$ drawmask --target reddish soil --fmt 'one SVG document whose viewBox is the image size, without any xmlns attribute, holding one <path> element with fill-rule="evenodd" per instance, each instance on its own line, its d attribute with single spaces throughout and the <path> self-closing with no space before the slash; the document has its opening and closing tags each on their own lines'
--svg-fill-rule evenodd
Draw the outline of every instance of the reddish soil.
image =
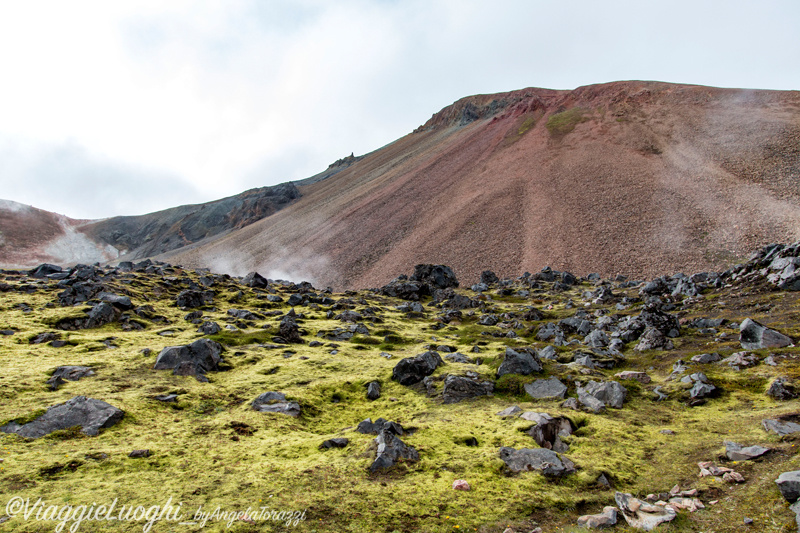
<svg viewBox="0 0 800 533">
<path fill-rule="evenodd" d="M 764 243 L 800 239 L 800 92 L 749 91 L 649 82 L 619 82 L 564 91 L 533 89 L 465 98 L 441 111 L 417 131 L 363 158 L 336 176 L 302 188 L 303 199 L 268 218 L 205 245 L 171 255 L 168 260 L 241 274 L 254 269 L 265 274 L 282 273 L 338 288 L 379 286 L 423 262 L 450 264 L 464 283 L 474 283 L 483 269 L 494 269 L 500 276 L 516 276 L 548 265 L 582 274 L 592 272 L 647 277 L 670 271 L 720 270 Z M 577 107 L 584 113 L 570 133 L 552 133 L 547 126 L 550 116 Z M 461 127 L 465 114 L 476 120 Z"/>
</svg>

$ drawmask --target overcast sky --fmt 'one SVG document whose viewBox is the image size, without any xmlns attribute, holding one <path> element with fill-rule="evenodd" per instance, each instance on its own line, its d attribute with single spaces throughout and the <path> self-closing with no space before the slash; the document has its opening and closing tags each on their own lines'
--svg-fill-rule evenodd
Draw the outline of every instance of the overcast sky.
<svg viewBox="0 0 800 533">
<path fill-rule="evenodd" d="M 723 1 L 355 0 L 96 1 L 0 1 L 0 197 L 79 218 L 145 213 L 181 204 L 213 200 L 251 188 L 309 177 L 340 157 L 372 151 L 412 131 L 438 110 L 464 96 L 533 87 L 564 89 L 616 80 L 641 79 L 731 87 L 800 90 L 800 1 Z"/>
</svg>

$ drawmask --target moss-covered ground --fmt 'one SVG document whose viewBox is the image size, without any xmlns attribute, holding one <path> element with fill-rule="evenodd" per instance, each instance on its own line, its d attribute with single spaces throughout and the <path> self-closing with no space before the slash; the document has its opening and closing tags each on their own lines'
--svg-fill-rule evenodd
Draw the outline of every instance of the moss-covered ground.
<svg viewBox="0 0 800 533">
<path fill-rule="evenodd" d="M 541 321 L 520 321 L 516 339 L 498 335 L 510 330 L 476 324 L 481 313 L 523 313 L 530 305 L 543 311 L 547 322 L 574 315 L 564 304 L 569 299 L 582 308 L 589 281 L 564 292 L 534 291 L 528 297 L 501 296 L 493 289 L 481 296 L 483 309 L 464 310 L 462 318 L 443 325 L 436 320 L 441 310 L 426 300 L 424 313 L 412 319 L 395 307 L 405 302 L 368 292 L 328 295 L 340 308 L 348 305 L 368 318 L 371 307 L 376 322 L 363 321 L 372 334 L 332 343 L 316 334 L 347 325 L 328 316 L 329 305 L 316 304 L 296 306 L 305 344 L 277 345 L 271 340 L 297 286 L 272 285 L 269 290 L 252 289 L 229 277 L 213 276 L 214 302 L 203 309 L 204 319 L 232 325 L 227 309 L 247 309 L 266 317 L 211 336 L 225 346 L 223 371 L 208 373 L 209 383 L 153 369 L 155 358 L 164 346 L 187 344 L 203 336 L 175 304 L 176 294 L 208 274 L 170 267 L 161 273 L 127 272 L 106 278 L 105 290 L 130 297 L 135 306 L 152 306 L 149 319 L 132 315 L 145 329 L 125 332 L 118 321 L 97 329 L 61 331 L 54 326 L 63 317 L 80 317 L 92 304 L 61 307 L 58 283 L 11 272 L 0 273 L 0 329 L 15 333 L 0 336 L 0 423 L 29 420 L 48 407 L 82 394 L 125 410 L 123 421 L 92 438 L 72 430 L 33 440 L 0 432 L 0 506 L 17 497 L 59 506 L 105 504 L 146 507 L 182 501 L 183 522 L 190 522 L 198 508 L 227 512 L 251 509 L 250 519 L 189 524 L 163 520 L 153 525 L 152 531 L 452 532 L 530 531 L 538 525 L 546 532 L 573 531 L 578 515 L 602 511 L 618 490 L 640 496 L 696 487 L 707 508 L 695 513 L 681 512 L 678 520 L 658 527 L 665 532 L 791 531 L 795 520 L 773 482 L 781 472 L 800 469 L 797 441 L 765 433 L 759 422 L 765 418 L 800 411 L 796 402 L 777 402 L 764 393 L 774 376 L 800 377 L 800 349 L 792 347 L 757 354 L 777 354 L 778 367 L 763 364 L 739 371 L 715 364 L 698 366 L 724 392 L 703 405 L 688 407 L 680 384 L 666 381 L 675 361 L 713 350 L 725 356 L 741 350 L 736 329 L 723 339 L 684 326 L 673 351 L 636 352 L 627 344 L 623 363 L 614 369 L 588 371 L 546 360 L 542 374 L 518 378 L 524 382 L 554 374 L 569 384 L 569 396 L 575 396 L 575 382 L 606 378 L 626 369 L 648 371 L 653 383 L 624 382 L 630 393 L 623 409 L 592 414 L 561 408 L 558 401 L 532 401 L 513 386 L 498 386 L 495 395 L 448 405 L 426 395 L 422 387 L 403 387 L 390 378 L 396 362 L 443 344 L 483 361 L 481 365 L 446 363 L 433 376 L 474 371 L 492 381 L 506 347 L 545 347 L 534 335 Z M 526 431 L 533 423 L 495 415 L 508 406 L 570 417 L 580 429 L 565 440 L 578 472 L 557 480 L 533 472 L 511 474 L 497 455 L 501 446 L 536 448 Z M 682 318 L 754 318 L 798 339 L 800 333 L 798 295 L 755 284 L 709 291 L 674 311 Z M 357 433 L 354 426 L 367 417 L 393 420 L 412 430 L 402 441 L 418 449 L 421 459 L 376 475 L 368 472 L 375 455 L 374 436 Z M 698 476 L 698 460 L 731 466 L 724 458 L 724 440 L 774 448 L 765 458 L 733 466 L 747 479 L 742 485 Z M 279 391 L 303 407 L 300 418 L 253 411 L 249 402 L 265 391 Z M 97 374 L 50 391 L 45 380 L 58 365 L 90 365 Z M 0 525 L 2 531 L 53 531 L 58 523 L 14 517 Z M 78 531 L 142 531 L 143 521 L 82 522 Z M 258 518 L 259 508 L 306 512 L 296 525 Z M 58 332 L 67 345 L 30 344 L 30 339 L 43 332 Z M 344 436 L 350 440 L 346 448 L 319 450 L 322 440 Z M 369 401 L 364 386 L 375 379 L 382 383 L 381 398 Z M 587 306 L 622 315 L 640 313 L 640 304 L 618 312 L 612 304 Z M 178 403 L 160 403 L 153 396 L 178 392 Z M 150 449 L 150 458 L 128 458 L 133 449 Z M 656 403 L 653 388 L 660 385 L 670 398 Z M 469 481 L 471 491 L 453 491 L 456 479 Z M 636 296 L 637 288 L 614 289 L 619 296 Z M 611 481 L 611 488 L 596 483 L 602 473 Z M 283 298 L 284 302 L 269 302 L 268 292 Z M 622 521 L 615 531 L 632 531 Z M 457 292 L 475 298 L 475 293 L 460 288 Z M 745 516 L 755 520 L 747 529 Z M 473 436 L 478 446 L 465 444 Z"/>
</svg>

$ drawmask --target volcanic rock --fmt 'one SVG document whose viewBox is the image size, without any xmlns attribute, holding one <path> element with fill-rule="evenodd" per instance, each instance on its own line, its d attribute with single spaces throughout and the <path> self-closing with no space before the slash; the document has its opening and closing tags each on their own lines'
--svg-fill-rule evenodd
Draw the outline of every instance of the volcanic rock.
<svg viewBox="0 0 800 533">
<path fill-rule="evenodd" d="M 497 377 L 507 374 L 517 374 L 528 375 L 542 370 L 542 366 L 536 354 L 525 351 L 518 352 L 510 348 L 506 348 L 505 357 L 497 372 Z"/>
<path fill-rule="evenodd" d="M 392 379 L 396 380 L 402 385 L 412 385 L 421 381 L 427 376 L 431 375 L 437 367 L 444 363 L 437 352 L 429 351 L 412 358 L 405 358 L 398 362 L 393 370 Z"/>
<path fill-rule="evenodd" d="M 743 447 L 735 442 L 729 441 L 724 442 L 726 449 L 726 456 L 733 461 L 738 461 L 751 460 L 759 457 L 770 451 L 770 449 L 762 446 L 755 445 L 747 447 Z"/>
<path fill-rule="evenodd" d="M 518 450 L 510 447 L 501 447 L 499 453 L 500 458 L 504 461 L 510 470 L 514 472 L 524 472 L 536 470 L 548 476 L 565 476 L 575 471 L 575 465 L 568 459 L 551 450 L 540 448 L 533 449 L 523 448 Z"/>
<path fill-rule="evenodd" d="M 551 400 L 556 399 L 564 399 L 568 388 L 557 378 L 554 376 L 547 379 L 538 379 L 524 386 L 525 392 L 531 397 L 535 399 Z"/>
<path fill-rule="evenodd" d="M 124 412 L 103 401 L 80 396 L 76 396 L 64 403 L 49 407 L 44 414 L 32 421 L 23 425 L 12 422 L 0 428 L 0 432 L 15 433 L 23 437 L 35 439 L 59 430 L 80 426 L 83 434 L 90 436 L 98 435 L 100 429 L 111 427 L 123 418 Z"/>
<path fill-rule="evenodd" d="M 481 381 L 478 379 L 461 376 L 449 375 L 444 378 L 444 385 L 442 395 L 442 399 L 445 404 L 456 403 L 466 399 L 474 398 L 480 396 L 491 395 L 494 390 L 494 384 L 490 381 Z"/>
<path fill-rule="evenodd" d="M 392 432 L 384 429 L 380 431 L 375 440 L 377 444 L 377 451 L 376 458 L 370 467 L 370 471 L 373 473 L 380 470 L 388 470 L 400 461 L 405 461 L 414 462 L 419 461 L 419 454 L 415 448 L 406 444 Z"/>
<path fill-rule="evenodd" d="M 201 338 L 188 345 L 165 347 L 159 354 L 153 367 L 157 370 L 167 370 L 172 369 L 174 373 L 182 375 L 193 375 L 202 381 L 201 376 L 210 371 L 218 371 L 218 364 L 222 361 L 221 354 L 223 347 L 218 343 L 205 338 Z"/>
<path fill-rule="evenodd" d="M 740 325 L 740 341 L 743 348 L 747 350 L 755 350 L 763 348 L 780 348 L 792 345 L 793 343 L 792 339 L 747 317 Z"/>
</svg>

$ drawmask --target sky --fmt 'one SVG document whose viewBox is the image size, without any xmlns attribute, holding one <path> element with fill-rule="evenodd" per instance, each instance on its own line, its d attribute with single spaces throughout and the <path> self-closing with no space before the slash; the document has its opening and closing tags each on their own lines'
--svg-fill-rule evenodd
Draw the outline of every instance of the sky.
<svg viewBox="0 0 800 533">
<path fill-rule="evenodd" d="M 341 157 L 373 151 L 412 131 L 440 109 L 465 96 L 534 87 L 569 89 L 591 84 L 632 79 L 759 89 L 800 90 L 800 3 L 796 0 L 726 1 L 640 0 L 366 0 L 84 1 L 0 0 L 0 197 L 80 219 L 141 214 L 178 205 L 213 200 L 258 187 L 310 177 Z"/>
</svg>

